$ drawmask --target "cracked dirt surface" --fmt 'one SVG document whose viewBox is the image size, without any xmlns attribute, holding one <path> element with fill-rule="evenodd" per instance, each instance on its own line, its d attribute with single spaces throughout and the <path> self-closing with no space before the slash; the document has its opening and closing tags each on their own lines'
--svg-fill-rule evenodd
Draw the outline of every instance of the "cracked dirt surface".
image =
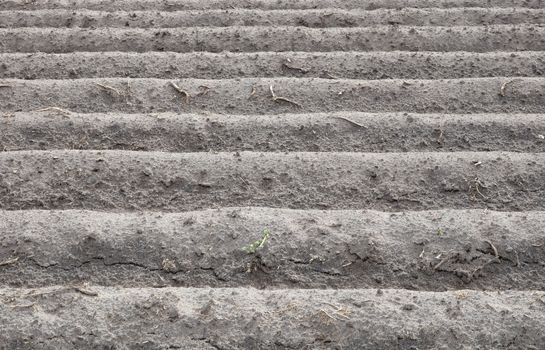
<svg viewBox="0 0 545 350">
<path fill-rule="evenodd" d="M 1 239 L 0 262 L 15 257 L 19 260 L 0 270 L 0 277 L 6 285 L 17 287 L 41 287 L 53 284 L 69 284 L 84 280 L 97 285 L 129 287 L 133 286 L 235 287 L 242 286 L 288 288 L 300 287 L 309 288 L 400 288 L 441 291 L 462 288 L 489 289 L 544 289 L 542 236 L 540 230 L 545 223 L 540 212 L 509 213 L 480 210 L 444 210 L 397 213 L 345 210 L 337 211 L 297 210 L 254 208 L 226 208 L 182 213 L 101 213 L 90 211 L 5 211 L 0 214 L 0 230 L 5 233 Z M 242 248 L 259 238 L 259 232 L 266 227 L 273 233 L 266 245 L 254 254 L 248 254 Z"/>
</svg>

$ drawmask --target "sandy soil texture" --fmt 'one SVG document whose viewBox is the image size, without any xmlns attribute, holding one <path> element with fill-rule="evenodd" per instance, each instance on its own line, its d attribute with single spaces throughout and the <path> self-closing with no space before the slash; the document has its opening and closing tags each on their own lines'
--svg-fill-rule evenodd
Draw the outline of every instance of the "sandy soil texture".
<svg viewBox="0 0 545 350">
<path fill-rule="evenodd" d="M 297 151 L 330 152 L 390 152 L 421 151 L 445 152 L 462 151 L 492 151 L 545 152 L 545 140 L 541 137 L 545 132 L 545 120 L 538 114 L 439 114 L 335 112 L 331 113 L 305 113 L 270 115 L 231 115 L 207 114 L 204 118 L 198 114 L 176 114 L 172 113 L 128 114 L 117 113 L 101 114 L 63 113 L 57 110 L 50 110 L 45 112 L 9 113 L 0 122 L 3 131 L 0 135 L 0 149 L 5 151 L 26 150 L 57 150 L 64 149 L 154 151 L 173 152 L 240 151 L 274 151 L 278 152 Z"/>
<path fill-rule="evenodd" d="M 97 349 L 118 347 L 121 343 L 132 349 L 155 349 L 180 348 L 203 349 L 255 349 L 259 348 L 304 349 L 358 348 L 380 349 L 435 348 L 439 349 L 510 348 L 539 348 L 545 340 L 542 330 L 544 326 L 544 292 L 484 292 L 465 290 L 435 293 L 400 290 L 306 290 L 261 291 L 253 289 L 194 289 L 190 288 L 138 289 L 101 288 L 77 285 L 39 289 L 0 289 L 0 322 L 5 325 L 4 332 L 0 333 L 0 341 L 12 348 L 27 346 L 54 349 L 90 348 Z"/>
<path fill-rule="evenodd" d="M 0 153 L 0 208 L 5 209 L 145 209 L 174 211 L 226 206 L 255 206 L 292 208 L 410 210 L 453 208 L 482 208 L 512 210 L 545 210 L 545 155 L 540 153 L 478 152 L 415 152 L 407 153 L 303 152 L 275 153 L 271 152 L 199 153 L 180 153 L 105 151 L 16 151 Z"/>
<path fill-rule="evenodd" d="M 545 3 L 541 0 L 301 0 L 297 1 L 285 0 L 240 0 L 235 4 L 230 0 L 118 0 L 114 2 L 107 0 L 7 0 L 0 4 L 0 10 L 75 9 L 87 9 L 108 11 L 131 10 L 141 10 L 164 11 L 203 9 L 207 10 L 222 9 L 226 10 L 235 8 L 252 9 L 264 9 L 268 10 L 279 9 L 304 9 L 327 8 L 357 9 L 372 10 L 383 8 L 399 9 L 406 8 L 452 8 L 475 7 L 488 8 L 493 7 L 516 8 L 545 8 Z"/>
<path fill-rule="evenodd" d="M 120 78 L 98 79 L 44 80 L 3 80 L 0 90 L 0 110 L 6 113 L 21 111 L 65 115 L 70 112 L 92 113 L 97 112 L 124 112 L 128 113 L 173 112 L 213 113 L 262 114 L 276 114 L 302 112 L 334 112 L 352 110 L 368 112 L 463 113 L 545 113 L 545 77 L 526 78 L 476 78 L 466 79 L 420 80 L 391 79 L 373 80 L 306 78 L 255 78 L 207 80 L 199 79 L 126 79 Z"/>
<path fill-rule="evenodd" d="M 353 51 L 468 51 L 478 52 L 499 51 L 545 51 L 545 27 L 525 24 L 506 25 L 440 27 L 436 26 L 394 26 L 314 28 L 286 26 L 275 26 L 274 32 L 267 26 L 192 27 L 188 28 L 135 28 L 131 29 L 119 28 L 28 28 L 0 29 L 0 53 L 25 52 L 65 53 L 77 51 L 88 51 L 97 52 L 106 51 L 141 52 L 154 51 L 187 52 L 201 51 L 212 52 L 257 52 L 262 51 L 275 52 L 298 51 L 308 52 Z"/>
<path fill-rule="evenodd" d="M 242 26 L 295 26 L 325 28 L 330 27 L 367 27 L 379 25 L 446 26 L 468 26 L 486 24 L 545 24 L 545 11 L 541 9 L 521 9 L 516 11 L 506 8 L 491 8 L 420 9 L 405 8 L 398 10 L 389 9 L 372 11 L 357 9 L 345 10 L 339 9 L 295 10 L 250 10 L 246 9 L 161 12 L 137 11 L 118 11 L 114 12 L 81 10 L 76 12 L 71 10 L 11 11 L 0 11 L 0 28 L 21 27 L 30 27 L 57 28 L 70 27 L 93 28 L 98 27 L 127 28 L 156 28 Z"/>
<path fill-rule="evenodd" d="M 313 349 L 422 349 L 541 350 L 545 343 L 545 0 L 163 0 L 4 0 L 0 2 L 0 350 L 22 350 Z"/>
<path fill-rule="evenodd" d="M 213 53 L 202 52 L 184 53 L 163 52 L 127 53 L 115 52 L 80 52 L 61 54 L 51 54 L 35 53 L 28 54 L 14 53 L 0 53 L 0 79 L 13 78 L 28 79 L 68 79 L 101 77 L 106 78 L 118 77 L 133 78 L 160 78 L 164 79 L 181 78 L 221 79 L 263 77 L 296 77 L 338 79 L 366 79 L 370 80 L 387 79 L 444 79 L 494 77 L 542 77 L 545 73 L 545 54 L 541 51 L 477 53 L 471 52 L 412 52 L 397 51 L 393 52 L 303 52 Z"/>
<path fill-rule="evenodd" d="M 396 213 L 348 210 L 332 211 L 255 208 L 226 208 L 182 213 L 103 213 L 95 211 L 4 211 L 0 213 L 0 230 L 5 233 L 0 250 L 0 261 L 6 261 L 15 255 L 19 259 L 0 271 L 0 276 L 6 285 L 21 287 L 72 284 L 85 279 L 99 285 L 132 287 L 137 286 L 234 287 L 243 286 L 287 288 L 401 288 L 439 291 L 463 288 L 486 289 L 544 289 L 543 261 L 545 256 L 542 246 L 545 240 L 540 231 L 545 223 L 545 217 L 539 212 L 498 212 L 482 210 L 443 210 Z M 256 254 L 248 254 L 246 247 L 262 237 L 264 231 L 269 233 L 265 247 Z"/>
</svg>

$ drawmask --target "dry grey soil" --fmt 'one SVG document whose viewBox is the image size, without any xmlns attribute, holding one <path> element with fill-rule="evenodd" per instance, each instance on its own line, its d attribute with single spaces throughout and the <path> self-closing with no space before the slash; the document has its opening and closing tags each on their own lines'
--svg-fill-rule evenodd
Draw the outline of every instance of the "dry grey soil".
<svg viewBox="0 0 545 350">
<path fill-rule="evenodd" d="M 243 0 L 234 5 L 230 0 L 0 0 L 0 349 L 545 349 L 545 3 L 541 0 Z"/>
</svg>

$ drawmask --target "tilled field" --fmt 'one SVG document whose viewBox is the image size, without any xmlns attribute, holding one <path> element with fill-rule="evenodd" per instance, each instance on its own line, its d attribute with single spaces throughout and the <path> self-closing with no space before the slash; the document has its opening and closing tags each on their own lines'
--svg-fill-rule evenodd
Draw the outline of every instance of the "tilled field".
<svg viewBox="0 0 545 350">
<path fill-rule="evenodd" d="M 163 0 L 3 0 L 0 9 L 0 349 L 544 349 L 545 336 L 545 4 L 543 0 L 307 0 L 293 1 Z"/>
</svg>

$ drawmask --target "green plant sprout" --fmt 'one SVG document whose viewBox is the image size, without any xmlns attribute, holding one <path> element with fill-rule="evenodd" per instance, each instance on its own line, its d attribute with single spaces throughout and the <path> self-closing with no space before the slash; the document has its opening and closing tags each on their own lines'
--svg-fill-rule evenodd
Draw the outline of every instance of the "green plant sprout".
<svg viewBox="0 0 545 350">
<path fill-rule="evenodd" d="M 247 246 L 243 247 L 243 250 L 250 254 L 254 254 L 257 251 L 263 247 L 268 240 L 270 236 L 270 232 L 268 229 L 264 229 L 262 235 L 262 237 L 258 240 L 252 243 Z"/>
</svg>

